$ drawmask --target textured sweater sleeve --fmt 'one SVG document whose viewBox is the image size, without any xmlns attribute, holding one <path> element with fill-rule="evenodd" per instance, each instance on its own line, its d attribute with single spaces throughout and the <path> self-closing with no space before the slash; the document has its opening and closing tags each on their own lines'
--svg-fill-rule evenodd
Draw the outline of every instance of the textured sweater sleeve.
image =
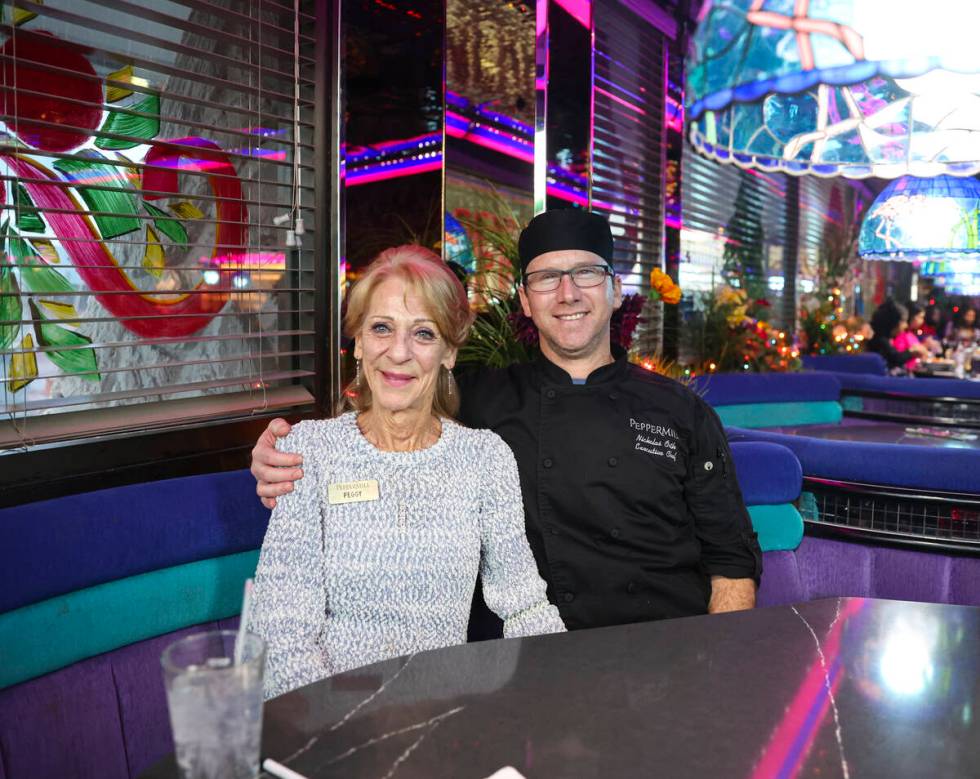
<svg viewBox="0 0 980 779">
<path fill-rule="evenodd" d="M 565 631 L 565 627 L 557 609 L 547 599 L 545 582 L 540 577 L 526 537 L 519 477 L 515 459 L 509 447 L 495 434 L 487 432 L 485 480 L 481 511 L 481 555 L 480 572 L 484 598 L 488 606 L 504 620 L 504 637 L 513 637 Z"/>
<path fill-rule="evenodd" d="M 299 423 L 288 436 L 277 441 L 277 448 L 283 451 L 301 453 L 304 458 L 304 478 L 296 482 L 294 491 L 278 499 L 264 538 L 255 578 L 252 613 L 248 629 L 266 640 L 265 697 L 271 698 L 329 675 L 319 639 L 325 624 L 325 590 L 322 553 L 322 525 L 318 493 L 319 471 L 315 452 L 306 444 L 305 423 Z"/>
</svg>

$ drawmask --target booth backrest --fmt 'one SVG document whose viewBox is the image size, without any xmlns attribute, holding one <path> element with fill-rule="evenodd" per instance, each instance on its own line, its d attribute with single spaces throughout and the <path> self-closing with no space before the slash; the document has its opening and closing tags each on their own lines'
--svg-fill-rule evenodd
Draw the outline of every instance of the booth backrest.
<svg viewBox="0 0 980 779">
<path fill-rule="evenodd" d="M 247 470 L 173 479 L 104 490 L 0 509 L 0 532 L 4 541 L 0 581 L 0 688 L 140 640 L 237 613 L 243 580 L 253 573 L 269 514 L 255 497 L 254 481 Z"/>
<path fill-rule="evenodd" d="M 980 494 L 980 450 L 901 445 L 825 439 L 760 430 L 730 427 L 726 429 L 730 443 L 759 441 L 782 445 L 792 450 L 801 463 L 804 475 L 850 482 L 919 489 L 929 494 L 939 491 Z"/>
<path fill-rule="evenodd" d="M 790 450 L 780 445 L 762 442 L 746 442 L 731 444 L 735 473 L 763 552 L 796 549 L 803 535 L 803 520 L 794 503 L 800 495 L 802 484 L 802 471 L 798 460 Z"/>
<path fill-rule="evenodd" d="M 802 357 L 802 362 L 805 369 L 815 371 L 828 371 L 837 373 L 878 375 L 885 376 L 888 372 L 887 362 L 880 354 L 870 352 L 854 354 L 822 355 L 806 355 Z"/>
<path fill-rule="evenodd" d="M 87 777 L 106 779 L 134 777 L 172 749 L 158 656 L 166 644 L 192 629 L 236 625 L 244 580 L 253 574 L 269 514 L 256 499 L 253 478 L 245 470 L 120 487 L 1 509 L 2 557 L 0 561 L 0 689 L 0 748 L 0 779 Z"/>
<path fill-rule="evenodd" d="M 939 398 L 980 399 L 980 382 L 968 381 L 951 378 L 932 378 L 926 379 L 903 376 L 876 376 L 864 374 L 854 374 L 839 373 L 833 374 L 841 384 L 842 393 L 855 392 L 872 392 L 889 393 L 920 398 Z"/>
<path fill-rule="evenodd" d="M 775 373 L 758 374 L 744 373 L 723 373 L 698 376 L 693 383 L 693 389 L 701 394 L 714 408 L 725 425 L 752 428 L 839 423 L 842 417 L 840 402 L 840 382 L 831 374 Z"/>
</svg>

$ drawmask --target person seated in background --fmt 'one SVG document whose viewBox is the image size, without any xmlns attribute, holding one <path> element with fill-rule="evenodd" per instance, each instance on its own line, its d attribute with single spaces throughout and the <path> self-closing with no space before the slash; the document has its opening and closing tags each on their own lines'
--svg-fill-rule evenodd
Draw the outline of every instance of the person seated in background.
<svg viewBox="0 0 980 779">
<path fill-rule="evenodd" d="M 963 307 L 956 312 L 944 331 L 943 342 L 948 347 L 955 348 L 960 344 L 971 343 L 977 340 L 976 311 L 973 307 Z"/>
<path fill-rule="evenodd" d="M 490 428 L 507 442 L 517 459 L 526 514 L 526 533 L 550 597 L 570 630 L 753 608 L 763 558 L 738 486 L 728 443 L 718 416 L 702 398 L 682 384 L 629 363 L 626 353 L 610 344 L 610 319 L 622 300 L 621 282 L 613 269 L 613 236 L 603 216 L 573 208 L 538 213 L 519 236 L 520 304 L 540 332 L 540 354 L 535 360 L 496 370 L 477 368 L 462 375 L 461 419 L 472 426 Z M 267 506 L 309 480 L 289 444 L 273 445 L 290 427 L 282 419 L 271 421 L 252 451 L 252 472 L 258 481 L 257 491 Z M 476 601 L 473 619 L 474 636 L 492 637 L 496 631 Z"/>
<path fill-rule="evenodd" d="M 927 336 L 934 338 L 938 343 L 944 328 L 942 310 L 937 304 L 930 304 L 925 309 L 923 321 L 916 331 L 916 335 L 922 340 Z"/>
<path fill-rule="evenodd" d="M 487 605 L 503 619 L 505 637 L 565 631 L 557 609 L 550 604 L 526 537 L 519 476 L 513 453 L 500 437 L 488 430 L 471 430 L 453 421 L 459 402 L 451 370 L 473 320 L 464 287 L 440 258 L 422 247 L 405 246 L 383 251 L 349 294 L 344 329 L 356 342 L 357 373 L 343 396 L 347 411 L 332 419 L 299 422 L 280 443 L 282 450 L 302 454 L 306 476 L 277 501 L 260 551 L 249 630 L 267 640 L 266 697 L 272 697 L 327 676 L 394 656 L 465 642 L 472 598 L 479 572 Z"/>
<path fill-rule="evenodd" d="M 928 351 L 928 356 L 933 356 L 941 353 L 942 347 L 936 339 L 930 336 L 925 336 L 921 341 L 918 334 L 925 318 L 925 310 L 916 303 L 910 303 L 907 308 L 908 314 L 908 326 L 892 339 L 892 344 L 898 352 L 913 351 L 913 347 L 921 344 L 925 346 Z M 905 363 L 906 370 L 913 371 L 922 358 L 917 355 Z"/>
<path fill-rule="evenodd" d="M 905 372 L 907 363 L 930 356 L 928 350 L 923 344 L 915 344 L 900 352 L 893 344 L 893 340 L 908 328 L 908 312 L 905 307 L 890 298 L 879 305 L 872 315 L 870 324 L 874 335 L 867 343 L 867 350 L 880 354 L 886 361 L 890 372 Z"/>
</svg>

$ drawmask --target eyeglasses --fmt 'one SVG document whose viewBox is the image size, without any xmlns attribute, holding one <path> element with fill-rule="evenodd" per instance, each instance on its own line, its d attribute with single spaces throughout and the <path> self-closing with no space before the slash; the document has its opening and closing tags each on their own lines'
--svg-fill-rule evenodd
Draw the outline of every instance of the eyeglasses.
<svg viewBox="0 0 980 779">
<path fill-rule="evenodd" d="M 605 265 L 592 265 L 588 266 L 581 266 L 568 270 L 545 270 L 526 273 L 524 277 L 524 286 L 534 292 L 550 292 L 559 288 L 563 276 L 568 275 L 576 287 L 583 289 L 597 286 L 603 283 L 606 278 L 613 275 L 612 271 Z"/>
</svg>

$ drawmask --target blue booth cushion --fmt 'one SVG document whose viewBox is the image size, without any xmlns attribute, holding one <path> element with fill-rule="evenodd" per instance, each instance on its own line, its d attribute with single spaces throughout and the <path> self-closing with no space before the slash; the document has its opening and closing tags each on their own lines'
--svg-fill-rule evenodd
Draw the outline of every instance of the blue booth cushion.
<svg viewBox="0 0 980 779">
<path fill-rule="evenodd" d="M 889 372 L 886 360 L 879 354 L 871 352 L 854 354 L 820 355 L 803 355 L 802 360 L 804 368 L 808 370 L 852 374 L 864 374 L 884 376 Z"/>
<path fill-rule="evenodd" d="M 782 402 L 839 401 L 841 384 L 832 374 L 772 373 L 761 374 L 739 373 L 722 373 L 699 376 L 692 383 L 692 389 L 702 395 L 711 406 Z"/>
<path fill-rule="evenodd" d="M 980 382 L 955 379 L 930 378 L 926 379 L 912 377 L 890 376 L 877 376 L 853 374 L 836 374 L 843 391 L 852 390 L 896 393 L 922 397 L 976 399 L 980 398 Z"/>
<path fill-rule="evenodd" d="M 0 569 L 0 613 L 101 583 L 203 559 L 257 549 L 262 543 L 269 515 L 256 496 L 254 478 L 245 470 L 158 481 L 97 491 L 0 509 L 0 528 L 4 549 L 4 564 Z"/>
<path fill-rule="evenodd" d="M 788 447 L 772 443 L 758 442 L 739 442 L 730 444 L 736 475 L 746 505 L 771 505 L 789 503 L 799 498 L 802 484 L 802 470 L 799 460 Z"/>
<path fill-rule="evenodd" d="M 804 475 L 836 480 L 920 489 L 928 491 L 947 491 L 976 494 L 980 491 L 980 451 L 972 449 L 951 449 L 920 446 L 871 443 L 822 439 L 758 430 L 729 427 L 726 432 L 731 443 L 753 441 L 780 444 L 792 450 L 800 461 Z"/>
</svg>

